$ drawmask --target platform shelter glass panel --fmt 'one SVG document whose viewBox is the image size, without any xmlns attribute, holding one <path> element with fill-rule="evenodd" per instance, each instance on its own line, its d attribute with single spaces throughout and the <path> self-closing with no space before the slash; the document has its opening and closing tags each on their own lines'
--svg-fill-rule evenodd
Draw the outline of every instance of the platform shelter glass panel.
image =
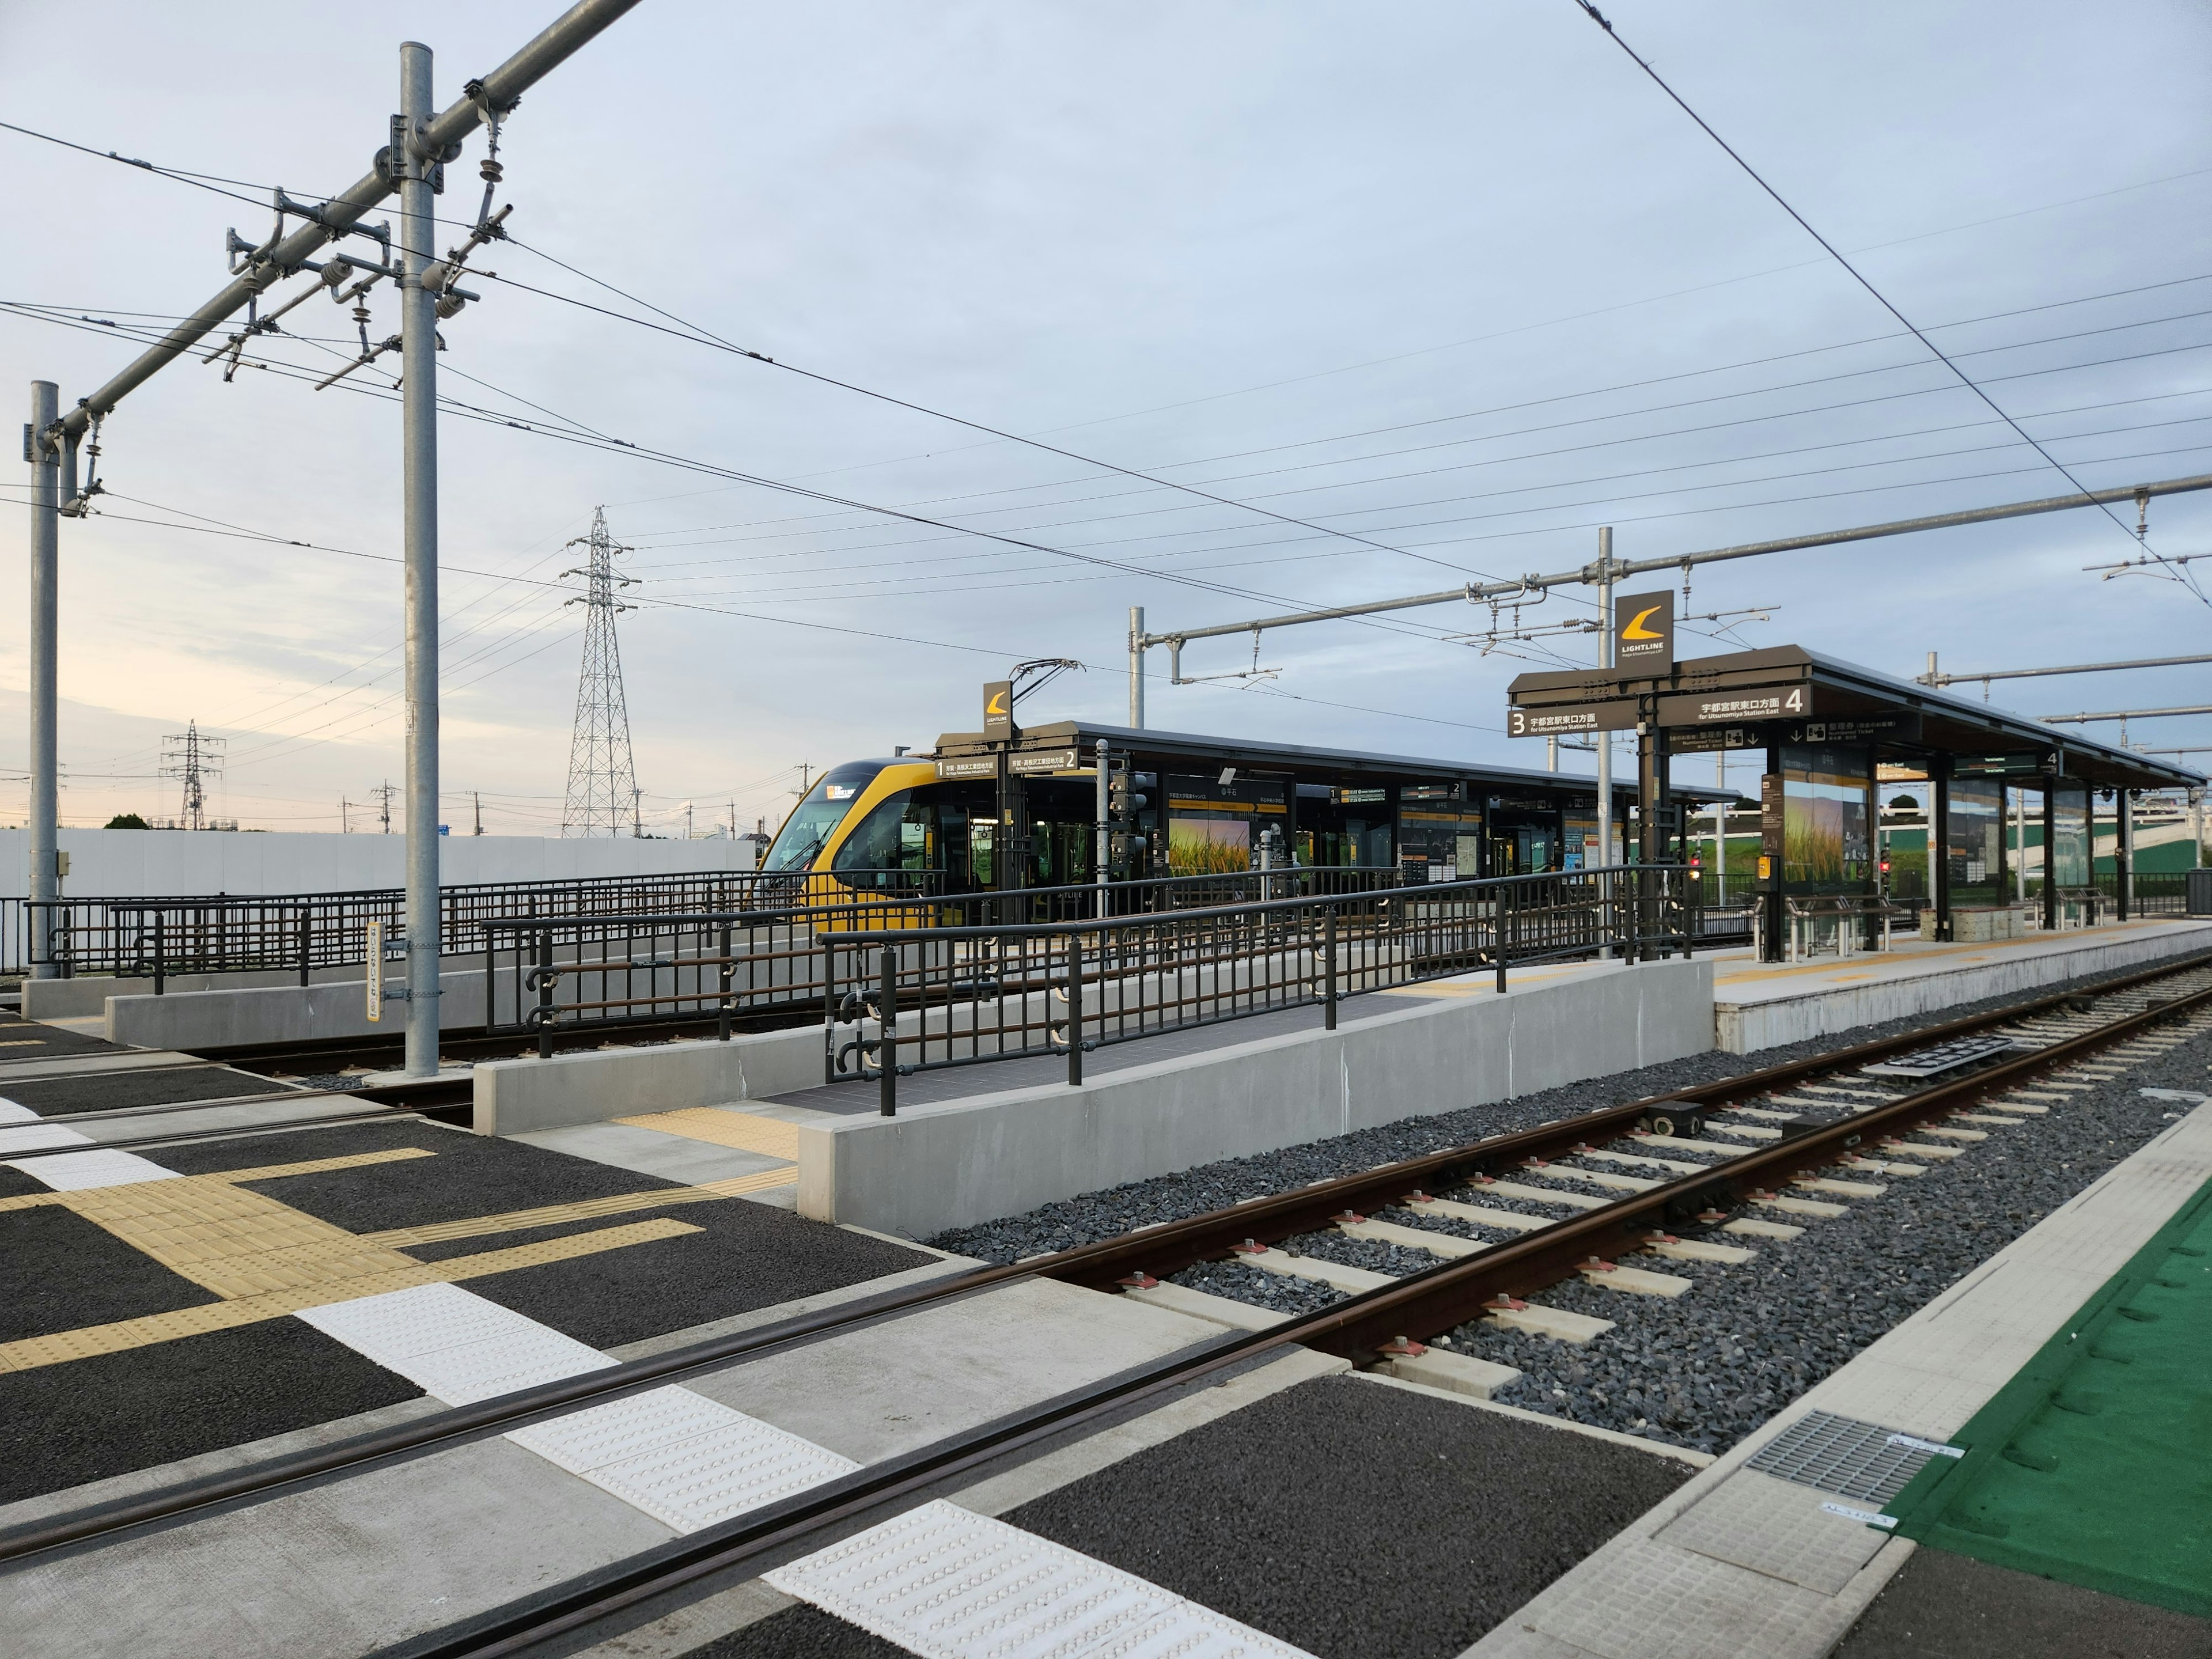
<svg viewBox="0 0 2212 1659">
<path fill-rule="evenodd" d="M 2059 784 L 2054 787 L 2052 846 L 2051 851 L 2051 875 L 2060 888 L 2081 888 L 2089 886 L 2089 799 L 2087 786 Z"/>
<path fill-rule="evenodd" d="M 1874 787 L 1870 750 L 1861 747 L 1787 744 L 1780 750 L 1784 781 L 1784 878 L 1789 891 L 1800 896 L 1847 894 L 1869 891 L 1873 876 Z"/>
<path fill-rule="evenodd" d="M 2002 779 L 1954 777 L 1948 785 L 1948 819 L 1946 848 L 1951 902 L 1954 907 L 1995 905 L 2010 897 L 2005 888 L 2005 790 Z"/>
</svg>

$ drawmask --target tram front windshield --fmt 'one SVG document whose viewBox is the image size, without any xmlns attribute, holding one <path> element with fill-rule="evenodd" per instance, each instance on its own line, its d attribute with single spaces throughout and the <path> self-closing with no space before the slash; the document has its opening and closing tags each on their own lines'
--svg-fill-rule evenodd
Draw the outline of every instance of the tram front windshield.
<svg viewBox="0 0 2212 1659">
<path fill-rule="evenodd" d="M 768 850 L 761 867 L 770 873 L 804 872 L 811 867 L 865 789 L 881 769 L 880 763 L 866 763 L 842 765 L 825 773 L 791 815 Z"/>
</svg>

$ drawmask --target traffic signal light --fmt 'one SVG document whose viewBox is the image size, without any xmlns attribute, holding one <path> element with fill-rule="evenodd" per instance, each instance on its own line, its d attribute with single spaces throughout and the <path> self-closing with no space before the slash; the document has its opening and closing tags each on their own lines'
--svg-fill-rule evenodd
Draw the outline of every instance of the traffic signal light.
<svg viewBox="0 0 2212 1659">
<path fill-rule="evenodd" d="M 1150 797 L 1140 791 L 1139 786 L 1151 786 L 1154 781 L 1152 774 L 1122 771 L 1115 774 L 1109 781 L 1109 818 L 1116 822 L 1127 823 L 1149 805 Z"/>
</svg>

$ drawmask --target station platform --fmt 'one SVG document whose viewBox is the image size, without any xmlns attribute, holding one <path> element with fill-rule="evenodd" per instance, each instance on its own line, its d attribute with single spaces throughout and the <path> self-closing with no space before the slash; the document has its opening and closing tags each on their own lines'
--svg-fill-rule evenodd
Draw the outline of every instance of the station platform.
<svg viewBox="0 0 2212 1659">
<path fill-rule="evenodd" d="M 2201 1104 L 1741 1442 L 1468 1649 L 1464 1659 L 1634 1659 L 1748 1653 L 1791 1659 L 2072 1659 L 2082 1654 L 2192 1656 L 2212 1652 L 2212 1552 L 2205 1549 L 2204 1516 L 2212 1510 L 2212 1104 Z"/>
<path fill-rule="evenodd" d="M 2149 965 L 2212 947 L 2212 921 L 2158 918 L 1982 943 L 1940 945 L 1908 938 L 1895 940 L 1889 951 L 1781 964 L 1759 963 L 1746 948 L 1715 953 L 1715 1032 L 1717 1047 L 1731 1053 L 1748 1053 L 1999 996 L 2060 988 L 2072 980 Z"/>
</svg>

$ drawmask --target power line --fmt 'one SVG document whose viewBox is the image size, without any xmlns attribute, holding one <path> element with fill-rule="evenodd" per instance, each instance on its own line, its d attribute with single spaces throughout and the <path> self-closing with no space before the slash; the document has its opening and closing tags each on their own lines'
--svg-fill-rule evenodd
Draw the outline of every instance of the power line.
<svg viewBox="0 0 2212 1659">
<path fill-rule="evenodd" d="M 2095 501 L 2094 494 L 1995 401 L 1820 232 L 1660 76 L 1650 63 L 1637 53 L 1590 0 L 1572 0 L 1684 113 L 1687 115 L 1737 166 L 1875 301 L 2055 470 L 2090 503 L 2098 507 L 2130 541 L 2137 538 L 2108 504 Z"/>
</svg>

